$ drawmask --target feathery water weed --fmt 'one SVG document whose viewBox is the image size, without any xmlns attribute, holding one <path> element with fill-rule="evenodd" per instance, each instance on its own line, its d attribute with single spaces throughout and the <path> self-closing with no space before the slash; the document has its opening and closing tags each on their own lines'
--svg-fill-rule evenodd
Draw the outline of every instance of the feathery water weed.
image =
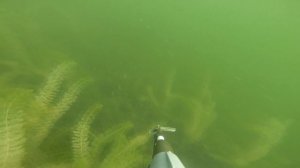
<svg viewBox="0 0 300 168">
<path fill-rule="evenodd" d="M 53 100 L 59 91 L 60 88 L 63 81 L 67 75 L 75 65 L 74 61 L 69 63 L 66 63 L 58 65 L 48 76 L 44 86 L 41 88 L 36 97 L 36 103 L 43 107 L 48 107 L 49 105 Z"/>
<path fill-rule="evenodd" d="M 15 103 L 11 103 L 1 109 L 0 122 L 0 167 L 7 168 L 34 167 L 65 167 L 82 167 L 91 168 L 100 166 L 110 168 L 123 165 L 125 168 L 139 166 L 144 159 L 140 158 L 142 155 L 139 148 L 147 141 L 148 137 L 144 135 L 129 137 L 128 132 L 134 125 L 130 122 L 126 122 L 112 128 L 105 130 L 105 132 L 92 136 L 90 127 L 97 113 L 102 109 L 102 105 L 96 104 L 88 109 L 76 125 L 72 132 L 71 139 L 71 151 L 65 151 L 73 153 L 73 162 L 68 162 L 56 163 L 48 160 L 42 148 L 46 139 L 51 137 L 49 135 L 53 128 L 55 128 L 57 123 L 72 106 L 75 102 L 84 86 L 91 81 L 85 80 L 79 80 L 69 86 L 64 82 L 75 63 L 67 63 L 57 66 L 49 75 L 44 85 L 35 96 L 31 90 L 30 95 L 23 96 L 20 100 Z M 22 102 L 26 102 L 25 106 L 21 106 Z M 22 111 L 17 109 L 24 109 Z M 121 155 L 127 157 L 120 157 Z"/>
<path fill-rule="evenodd" d="M 96 114 L 102 109 L 102 105 L 98 104 L 95 105 L 90 107 L 84 114 L 82 118 L 78 123 L 75 128 L 73 132 L 72 143 L 73 155 L 75 160 L 79 160 L 86 159 L 86 158 L 88 155 L 89 151 L 90 139 L 89 135 L 90 131 L 90 127 L 92 122 L 95 117 Z"/>
<path fill-rule="evenodd" d="M 77 99 L 82 89 L 88 82 L 88 80 L 80 80 L 71 85 L 65 92 L 61 91 L 63 95 L 58 101 L 57 103 L 51 106 L 48 103 L 52 102 L 55 97 L 58 97 L 62 78 L 63 78 L 64 70 L 68 69 L 69 66 L 65 65 L 66 66 L 58 66 L 58 70 L 54 70 L 53 74 L 49 77 L 46 85 L 39 94 L 42 101 L 38 100 L 37 99 L 37 103 L 41 103 L 41 109 L 40 107 L 41 112 L 39 116 L 40 120 L 44 121 L 38 121 L 38 124 L 34 140 L 39 144 L 46 138 L 50 130 L 54 125 L 63 115 L 67 111 L 68 111 Z M 48 120 L 42 120 L 45 116 Z M 46 90 L 50 88 L 50 92 Z"/>
<path fill-rule="evenodd" d="M 23 128 L 23 124 L 24 124 L 22 111 L 17 109 L 13 107 L 13 103 L 11 101 L 7 106 L 2 109 L 1 108 L 0 121 L 0 167 L 3 168 L 17 168 L 21 167 L 22 161 L 25 153 L 24 149 L 25 137 Z"/>
<path fill-rule="evenodd" d="M 123 168 L 133 168 L 143 164 L 143 155 L 140 151 L 140 148 L 146 143 L 149 138 L 149 136 L 145 134 L 143 135 L 138 135 L 134 137 L 129 139 L 125 136 L 123 135 L 120 136 L 116 139 L 114 139 L 111 150 L 110 151 L 106 156 L 100 166 L 101 167 L 105 168 L 106 167 L 119 167 L 121 164 Z"/>
</svg>

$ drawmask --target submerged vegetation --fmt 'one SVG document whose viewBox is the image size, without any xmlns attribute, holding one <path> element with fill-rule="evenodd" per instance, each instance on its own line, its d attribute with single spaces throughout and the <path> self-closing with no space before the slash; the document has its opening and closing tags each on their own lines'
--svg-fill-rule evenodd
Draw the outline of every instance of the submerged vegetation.
<svg viewBox="0 0 300 168">
<path fill-rule="evenodd" d="M 165 135 L 186 167 L 225 168 L 248 168 L 299 167 L 299 122 L 291 122 L 291 118 L 299 119 L 299 78 L 299 62 L 296 58 L 300 52 L 298 26 L 298 1 L 262 2 L 230 3 L 215 1 L 120 1 L 72 1 L 72 5 L 67 1 L 19 1 L 1 0 L 0 6 L 0 168 L 138 168 L 146 167 L 151 159 L 151 137 L 147 133 L 152 126 L 159 124 L 174 127 L 178 130 L 175 135 Z"/>
<path fill-rule="evenodd" d="M 14 107 L 12 102 L 9 102 L 8 104 L 1 108 L 0 125 L 0 167 L 8 168 L 9 167 L 21 167 L 22 163 L 22 160 L 25 154 L 24 148 L 25 148 L 24 144 L 25 144 L 25 134 L 23 126 L 24 123 L 22 111 Z"/>
<path fill-rule="evenodd" d="M 6 99 L 1 100 L 0 133 L 0 167 L 6 168 L 33 167 L 100 167 L 115 167 L 122 164 L 126 167 L 135 167 L 143 163 L 143 159 L 135 160 L 141 157 L 139 151 L 141 147 L 148 140 L 148 136 L 144 135 L 139 135 L 132 137 L 128 137 L 127 133 L 132 126 L 132 123 L 125 123 L 109 129 L 105 133 L 95 134 L 91 132 L 91 126 L 95 117 L 102 108 L 102 104 L 97 103 L 89 107 L 78 122 L 68 130 L 71 134 L 72 158 L 69 162 L 63 163 L 52 163 L 47 161 L 47 157 L 42 149 L 45 142 L 50 139 L 49 134 L 59 125 L 58 122 L 77 100 L 80 93 L 85 85 L 87 80 L 80 80 L 72 84 L 65 89 L 63 85 L 66 78 L 74 66 L 74 63 L 66 63 L 58 66 L 49 74 L 43 87 L 37 93 L 24 89 L 18 89 L 16 94 Z M 112 146 L 107 150 L 106 145 Z M 118 156 L 125 155 L 122 157 Z"/>
<path fill-rule="evenodd" d="M 71 77 L 74 72 L 75 63 L 69 62 L 57 66 L 48 74 L 42 87 L 36 90 L 21 88 L 16 89 L 6 86 L 11 94 L 4 96 L 1 100 L 0 133 L 0 167 L 7 168 L 31 167 L 56 168 L 89 168 L 100 167 L 111 168 L 120 167 L 125 168 L 146 167 L 151 155 L 151 146 L 149 142 L 150 136 L 146 133 L 150 126 L 157 123 L 171 125 L 179 128 L 179 136 L 188 137 L 177 141 L 187 146 L 186 150 L 193 150 L 189 147 L 201 149 L 207 156 L 235 167 L 244 167 L 267 156 L 270 151 L 279 144 L 285 133 L 289 123 L 273 118 L 261 123 L 251 123 L 242 127 L 240 131 L 247 132 L 250 136 L 252 142 L 243 142 L 240 138 L 234 139 L 230 132 L 214 125 L 217 119 L 216 105 L 207 81 L 200 87 L 199 92 L 195 92 L 191 95 L 185 94 L 176 87 L 176 79 L 174 74 L 166 76 L 159 85 L 150 82 L 146 85 L 137 86 L 143 90 L 134 100 L 144 106 L 132 106 L 132 100 L 127 100 L 122 96 L 116 99 L 125 101 L 117 103 L 111 99 L 103 99 L 105 103 L 89 102 L 87 106 L 80 108 L 75 104 L 80 104 L 79 100 L 80 96 L 89 85 L 91 80 L 81 79 L 74 81 Z M 102 117 L 110 118 L 113 113 L 106 113 L 117 109 L 122 109 L 127 112 L 126 115 L 131 115 L 131 111 L 143 110 L 152 115 L 146 114 L 151 118 L 160 118 L 160 121 L 152 121 L 142 124 L 144 118 L 136 119 L 127 118 L 124 120 L 116 119 L 117 123 L 103 124 L 98 123 Z M 61 148 L 51 149 L 47 146 L 58 146 L 68 144 Z M 219 139 L 220 135 L 224 139 Z M 100 124 L 103 128 L 99 129 Z"/>
<path fill-rule="evenodd" d="M 258 161 L 262 159 L 268 155 L 280 142 L 283 138 L 286 132 L 289 122 L 283 122 L 279 120 L 274 118 L 270 118 L 263 122 L 257 122 L 247 126 L 243 127 L 243 131 L 251 135 L 252 136 L 246 136 L 250 139 L 246 139 L 247 143 L 241 142 L 241 138 L 230 137 L 230 133 L 226 134 L 219 132 L 217 133 L 224 138 L 219 140 L 215 139 L 216 140 L 210 142 L 206 141 L 206 150 L 208 150 L 211 156 L 217 159 L 227 163 L 235 167 L 244 167 L 251 166 L 251 163 Z"/>
<path fill-rule="evenodd" d="M 235 131 L 246 132 L 245 136 L 249 138 L 245 141 L 241 138 L 237 138 L 227 129 L 221 128 L 214 122 L 219 120 L 216 105 L 213 98 L 208 80 L 203 83 L 198 92 L 191 94 L 186 94 L 178 88 L 175 74 L 167 75 L 158 83 L 150 82 L 146 84 L 140 82 L 136 87 L 143 91 L 137 93 L 137 97 L 127 99 L 126 95 L 116 95 L 120 97 L 103 98 L 103 102 L 94 100 L 84 104 L 80 98 L 91 83 L 89 79 L 77 79 L 72 76 L 76 65 L 73 61 L 59 65 L 46 75 L 46 80 L 39 89 L 34 89 L 9 87 L 9 80 L 1 84 L 11 94 L 6 94 L 1 98 L 0 133 L 0 167 L 7 168 L 31 167 L 56 168 L 93 168 L 100 167 L 111 168 L 120 167 L 125 168 L 146 167 L 151 155 L 151 149 L 150 136 L 146 133 L 150 126 L 157 123 L 175 126 L 179 128 L 178 136 L 187 137 L 177 141 L 186 146 L 186 151 L 195 150 L 219 162 L 228 164 L 234 167 L 246 167 L 266 157 L 280 142 L 284 136 L 289 124 L 278 119 L 273 118 L 260 122 L 245 123 L 241 128 L 235 128 Z M 160 119 L 144 123 L 144 118 L 135 118 L 131 115 L 137 111 L 145 111 L 149 119 Z M 129 117 L 123 119 L 117 118 L 114 111 L 123 109 Z M 137 103 L 143 106 L 132 106 Z M 13 76 L 7 73 L 8 78 Z M 104 122 L 109 119 L 113 122 Z M 76 106 L 80 103 L 83 107 Z M 124 102 L 115 102 L 119 100 Z"/>
</svg>

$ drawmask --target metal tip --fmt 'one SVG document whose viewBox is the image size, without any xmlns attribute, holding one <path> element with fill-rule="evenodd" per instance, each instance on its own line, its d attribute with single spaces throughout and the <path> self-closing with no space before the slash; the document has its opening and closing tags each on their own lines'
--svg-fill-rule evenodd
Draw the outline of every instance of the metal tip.
<svg viewBox="0 0 300 168">
<path fill-rule="evenodd" d="M 165 127 L 158 125 L 157 126 L 149 131 L 151 134 L 156 134 L 160 132 L 175 132 L 176 130 L 176 128 L 169 127 Z"/>
</svg>

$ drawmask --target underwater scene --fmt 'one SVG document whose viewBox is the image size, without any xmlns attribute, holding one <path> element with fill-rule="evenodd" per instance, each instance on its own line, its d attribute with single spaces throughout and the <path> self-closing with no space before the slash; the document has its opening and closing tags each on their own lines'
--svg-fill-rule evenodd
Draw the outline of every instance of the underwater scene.
<svg viewBox="0 0 300 168">
<path fill-rule="evenodd" d="M 158 125 L 177 128 L 175 133 L 166 133 L 166 138 L 186 168 L 300 168 L 300 116 L 299 112 L 300 88 L 300 1 L 290 0 L 241 1 L 233 0 L 216 1 L 212 0 L 153 0 L 149 1 L 131 0 L 22 0 L 0 0 L 0 168 L 147 168 L 152 160 L 153 136 L 148 131 Z"/>
</svg>

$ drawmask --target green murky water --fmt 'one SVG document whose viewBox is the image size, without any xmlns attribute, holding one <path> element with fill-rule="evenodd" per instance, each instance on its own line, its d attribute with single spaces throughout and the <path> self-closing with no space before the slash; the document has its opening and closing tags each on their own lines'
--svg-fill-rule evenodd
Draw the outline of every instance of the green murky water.
<svg viewBox="0 0 300 168">
<path fill-rule="evenodd" d="M 92 167 L 131 167 L 146 167 L 151 159 L 152 142 L 148 130 L 157 124 L 176 127 L 178 132 L 167 137 L 187 168 L 195 167 L 212 168 L 292 168 L 299 167 L 299 108 L 300 38 L 300 3 L 296 1 L 237 1 L 233 0 L 221 1 L 169 0 L 140 1 L 134 0 L 120 1 L 96 0 L 58 1 L 31 1 L 1 0 L 0 5 L 0 103 L 1 107 L 0 126 L 0 167 L 42 167 L 47 168 Z"/>
</svg>

